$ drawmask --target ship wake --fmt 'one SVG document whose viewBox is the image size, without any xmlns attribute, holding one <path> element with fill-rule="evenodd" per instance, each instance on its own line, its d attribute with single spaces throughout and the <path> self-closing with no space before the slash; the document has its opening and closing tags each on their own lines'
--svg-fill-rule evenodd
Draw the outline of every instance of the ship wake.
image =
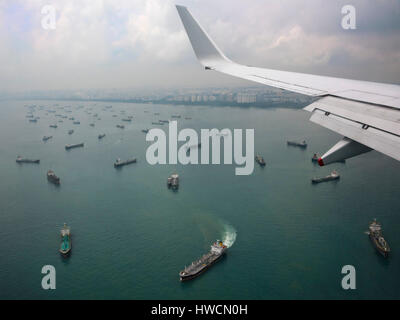
<svg viewBox="0 0 400 320">
<path fill-rule="evenodd" d="M 223 243 L 229 248 L 233 245 L 236 239 L 237 234 L 236 229 L 232 226 L 228 224 L 225 224 L 224 229 L 222 240 Z"/>
</svg>

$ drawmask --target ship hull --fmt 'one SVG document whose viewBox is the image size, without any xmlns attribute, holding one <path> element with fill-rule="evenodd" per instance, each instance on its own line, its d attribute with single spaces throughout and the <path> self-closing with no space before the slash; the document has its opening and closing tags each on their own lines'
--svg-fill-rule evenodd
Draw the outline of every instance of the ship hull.
<svg viewBox="0 0 400 320">
<path fill-rule="evenodd" d="M 185 281 L 191 280 L 198 277 L 199 276 L 207 270 L 223 257 L 225 253 L 224 253 L 220 255 L 219 255 L 211 262 L 205 266 L 197 272 L 192 274 L 184 275 L 180 275 L 180 281 L 184 282 Z"/>
<path fill-rule="evenodd" d="M 123 166 L 127 165 L 138 162 L 135 160 L 137 159 L 131 159 L 133 160 L 129 160 L 119 163 L 114 163 L 114 167 L 117 168 L 123 167 Z"/>
<path fill-rule="evenodd" d="M 378 240 L 374 237 L 371 235 L 370 234 L 370 239 L 374 246 L 377 251 L 385 258 L 387 258 L 389 254 L 389 251 L 384 250 L 379 244 Z"/>
</svg>

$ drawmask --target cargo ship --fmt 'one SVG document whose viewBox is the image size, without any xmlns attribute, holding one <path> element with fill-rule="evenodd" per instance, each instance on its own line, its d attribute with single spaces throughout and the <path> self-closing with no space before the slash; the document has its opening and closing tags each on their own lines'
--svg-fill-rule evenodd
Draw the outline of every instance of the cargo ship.
<svg viewBox="0 0 400 320">
<path fill-rule="evenodd" d="M 84 147 L 84 143 L 80 143 L 76 144 L 67 144 L 65 147 L 66 150 L 72 149 L 73 148 Z"/>
<path fill-rule="evenodd" d="M 167 179 L 167 184 L 168 188 L 171 188 L 175 190 L 179 188 L 179 175 L 177 174 L 171 174 Z"/>
<path fill-rule="evenodd" d="M 17 163 L 38 163 L 36 164 L 40 163 L 40 160 L 39 159 L 35 160 L 31 159 L 23 158 L 20 156 L 18 156 L 16 160 Z"/>
<path fill-rule="evenodd" d="M 184 281 L 192 279 L 198 276 L 205 271 L 217 261 L 225 254 L 227 250 L 227 246 L 224 245 L 222 241 L 217 240 L 213 245 L 212 243 L 210 252 L 204 255 L 198 260 L 194 262 L 189 266 L 184 268 L 184 270 L 180 271 L 179 275 L 181 281 Z"/>
<path fill-rule="evenodd" d="M 64 222 L 64 225 L 62 229 L 61 230 L 61 242 L 59 252 L 63 255 L 65 256 L 69 254 L 71 250 L 72 244 L 71 238 L 70 227 L 68 227 Z"/>
<path fill-rule="evenodd" d="M 47 177 L 48 181 L 57 185 L 61 184 L 60 183 L 60 178 L 56 176 L 53 170 L 49 170 L 47 173 Z"/>
<path fill-rule="evenodd" d="M 317 178 L 312 178 L 312 180 L 311 180 L 313 184 L 329 181 L 336 180 L 340 179 L 340 176 L 335 170 L 331 172 L 331 174 L 325 177 Z"/>
<path fill-rule="evenodd" d="M 259 155 L 256 155 L 255 160 L 261 167 L 264 167 L 266 164 L 264 158 Z"/>
<path fill-rule="evenodd" d="M 114 166 L 115 168 L 122 167 L 122 166 L 130 164 L 135 163 L 137 162 L 136 158 L 134 158 L 123 161 L 119 158 L 118 158 L 114 164 Z"/>
<path fill-rule="evenodd" d="M 289 141 L 287 141 L 287 145 L 292 146 L 296 146 L 302 148 L 306 148 L 307 146 L 307 144 L 305 140 L 301 141 L 303 142 Z"/>
<path fill-rule="evenodd" d="M 387 242 L 384 238 L 382 234 L 382 229 L 380 224 L 374 218 L 374 221 L 370 223 L 369 227 L 369 231 L 365 232 L 369 235 L 370 239 L 378 252 L 382 254 L 385 258 L 388 257 L 390 251 L 391 251 L 389 246 Z"/>
</svg>

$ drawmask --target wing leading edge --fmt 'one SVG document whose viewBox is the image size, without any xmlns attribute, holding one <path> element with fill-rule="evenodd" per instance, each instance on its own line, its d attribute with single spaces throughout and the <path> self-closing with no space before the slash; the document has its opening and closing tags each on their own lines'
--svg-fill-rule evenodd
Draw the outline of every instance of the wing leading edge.
<svg viewBox="0 0 400 320">
<path fill-rule="evenodd" d="M 312 113 L 310 120 L 343 135 L 344 139 L 340 141 L 320 158 L 320 165 L 343 160 L 374 149 L 400 161 L 400 86 L 398 85 L 337 78 L 246 66 L 234 62 L 227 58 L 197 21 L 191 14 L 186 7 L 176 6 L 181 19 L 197 58 L 206 70 L 213 70 L 270 86 L 310 96 L 322 97 L 304 109 Z"/>
</svg>

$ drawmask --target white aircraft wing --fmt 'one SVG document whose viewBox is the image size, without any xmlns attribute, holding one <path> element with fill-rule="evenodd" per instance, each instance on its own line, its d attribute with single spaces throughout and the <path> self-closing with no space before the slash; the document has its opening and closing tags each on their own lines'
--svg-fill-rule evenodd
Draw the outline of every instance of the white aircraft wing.
<svg viewBox="0 0 400 320">
<path fill-rule="evenodd" d="M 312 113 L 310 120 L 314 122 L 341 134 L 345 137 L 334 146 L 319 159 L 319 164 L 323 165 L 343 160 L 374 149 L 395 159 L 400 161 L 400 86 L 398 85 L 346 79 L 291 72 L 246 66 L 234 62 L 226 57 L 191 14 L 185 6 L 177 6 L 178 12 L 195 53 L 198 59 L 206 70 L 213 70 L 248 80 L 310 96 L 321 98 L 304 109 Z"/>
</svg>

